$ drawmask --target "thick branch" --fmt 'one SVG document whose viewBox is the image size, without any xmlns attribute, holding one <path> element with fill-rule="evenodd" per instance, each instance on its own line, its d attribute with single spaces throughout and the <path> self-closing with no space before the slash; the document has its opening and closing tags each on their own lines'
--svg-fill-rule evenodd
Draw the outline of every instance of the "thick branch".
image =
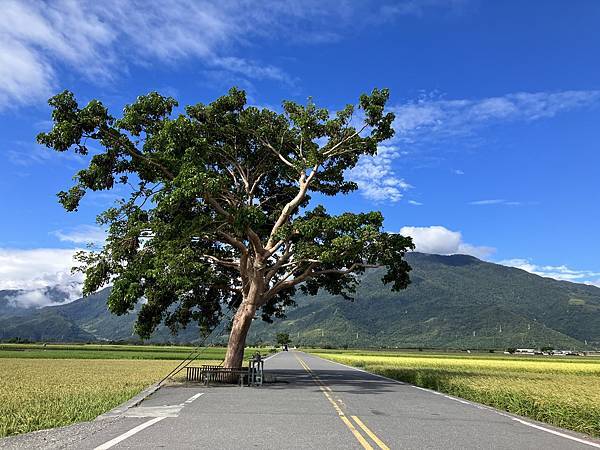
<svg viewBox="0 0 600 450">
<path fill-rule="evenodd" d="M 248 227 L 246 231 L 248 235 L 249 239 L 252 243 L 257 254 L 264 254 L 264 248 L 261 241 L 259 236 L 250 228 Z M 209 203 L 218 212 L 227 218 L 231 222 L 233 219 L 232 215 L 225 210 L 213 197 L 207 196 L 206 198 Z"/>
<path fill-rule="evenodd" d="M 302 274 L 292 280 L 286 281 L 293 272 L 292 270 L 287 274 L 264 295 L 264 300 L 265 302 L 274 297 L 279 292 L 285 289 L 288 289 L 301 283 L 308 279 L 319 275 L 330 274 L 346 275 L 360 268 L 375 268 L 380 267 L 380 265 L 356 263 L 351 265 L 348 269 L 327 269 L 319 271 L 312 270 L 318 265 L 318 262 L 311 262 Z"/>
<path fill-rule="evenodd" d="M 238 249 L 242 254 L 242 255 L 247 257 L 248 253 L 248 249 L 243 243 L 233 236 L 227 232 L 219 231 L 218 233 L 225 241 L 227 243 Z"/>
<path fill-rule="evenodd" d="M 310 263 L 302 274 L 298 276 L 292 280 L 286 281 L 286 278 L 290 276 L 292 272 L 285 277 L 276 284 L 268 291 L 267 291 L 263 297 L 263 304 L 275 296 L 279 291 L 290 288 L 296 285 L 301 283 L 311 276 L 314 268 L 318 263 Z"/>
<path fill-rule="evenodd" d="M 263 255 L 265 250 L 260 239 L 260 238 L 251 228 L 247 227 L 246 229 L 246 233 L 248 234 L 249 239 L 258 255 Z"/>
<path fill-rule="evenodd" d="M 309 176 L 307 177 L 305 172 L 302 172 L 299 181 L 300 188 L 297 194 L 283 209 L 278 219 L 272 229 L 266 246 L 266 251 L 271 251 L 274 245 L 274 239 L 276 234 L 279 230 L 288 220 L 291 215 L 304 199 L 306 195 L 309 186 L 316 174 L 319 166 L 318 164 L 313 167 Z"/>
<path fill-rule="evenodd" d="M 220 214 L 224 216 L 229 220 L 233 219 L 232 218 L 231 214 L 224 209 L 214 198 L 207 194 L 206 198 L 207 202 Z"/>
<path fill-rule="evenodd" d="M 215 288 L 231 291 L 231 292 L 242 293 L 242 289 L 233 287 L 226 285 L 214 285 Z"/>
</svg>

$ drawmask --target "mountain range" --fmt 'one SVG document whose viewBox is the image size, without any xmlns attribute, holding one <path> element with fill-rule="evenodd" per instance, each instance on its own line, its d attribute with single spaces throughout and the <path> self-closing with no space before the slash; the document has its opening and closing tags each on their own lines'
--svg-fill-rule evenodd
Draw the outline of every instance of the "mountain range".
<svg viewBox="0 0 600 450">
<path fill-rule="evenodd" d="M 324 293 L 311 297 L 297 296 L 297 306 L 288 311 L 287 318 L 268 324 L 256 319 L 249 336 L 248 343 L 273 343 L 276 333 L 289 333 L 295 345 L 331 347 L 469 348 L 474 349 L 551 346 L 555 348 L 588 349 L 600 347 L 600 288 L 542 277 L 518 269 L 487 262 L 465 255 L 442 256 L 414 252 L 406 256 L 413 269 L 409 289 L 394 293 L 380 282 L 381 270 L 371 270 L 363 275 L 360 286 L 352 302 Z M 67 304 L 25 309 L 17 308 L 7 300 L 15 292 L 0 291 L 0 339 L 18 338 L 39 341 L 58 341 L 81 342 L 126 340 L 140 341 L 132 332 L 135 313 L 123 316 L 112 316 L 106 309 L 107 289 Z M 154 342 L 196 342 L 200 339 L 197 327 L 191 327 L 172 337 L 164 327 L 155 332 Z M 213 342 L 226 342 L 225 334 L 211 338 Z"/>
</svg>

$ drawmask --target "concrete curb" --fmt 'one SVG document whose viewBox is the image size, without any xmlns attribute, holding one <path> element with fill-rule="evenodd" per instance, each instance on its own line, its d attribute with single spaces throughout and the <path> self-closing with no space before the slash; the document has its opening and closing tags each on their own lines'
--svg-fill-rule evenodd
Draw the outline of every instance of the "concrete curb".
<svg viewBox="0 0 600 450">
<path fill-rule="evenodd" d="M 163 386 L 157 383 L 156 383 L 120 405 L 114 408 L 109 411 L 98 416 L 95 420 L 100 420 L 112 417 L 120 416 L 126 411 L 130 409 L 140 405 L 143 401 L 154 393 Z"/>
</svg>

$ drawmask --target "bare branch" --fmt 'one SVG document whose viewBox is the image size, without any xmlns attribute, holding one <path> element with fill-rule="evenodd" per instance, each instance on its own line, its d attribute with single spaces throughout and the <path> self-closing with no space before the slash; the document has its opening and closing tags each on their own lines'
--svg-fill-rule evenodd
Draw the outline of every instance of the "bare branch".
<svg viewBox="0 0 600 450">
<path fill-rule="evenodd" d="M 357 136 L 368 127 L 366 123 L 362 128 L 346 138 L 342 139 L 341 141 L 325 152 L 324 153 L 325 156 L 332 156 L 336 149 L 351 139 Z"/>
<path fill-rule="evenodd" d="M 271 268 L 268 272 L 266 276 L 266 282 L 270 282 L 271 278 L 276 274 L 280 267 L 287 261 L 288 261 L 291 254 L 291 250 L 292 244 L 286 241 L 286 247 L 283 253 L 276 262 Z"/>
<path fill-rule="evenodd" d="M 247 192 L 249 189 L 248 174 L 244 172 L 243 168 L 237 161 L 233 160 L 232 161 L 232 162 L 238 171 L 243 182 L 246 190 Z"/>
<path fill-rule="evenodd" d="M 226 290 L 233 292 L 240 293 L 242 293 L 242 289 L 240 288 L 235 288 L 231 286 L 225 285 L 218 285 L 218 284 L 213 287 Z"/>
<path fill-rule="evenodd" d="M 264 300 L 265 302 L 274 297 L 279 292 L 285 289 L 288 289 L 301 283 L 312 277 L 325 274 L 331 274 L 346 275 L 355 271 L 360 268 L 376 268 L 381 266 L 379 265 L 356 263 L 351 265 L 348 269 L 327 269 L 319 271 L 312 270 L 317 266 L 319 262 L 311 262 L 301 275 L 297 276 L 292 280 L 287 280 L 296 269 L 290 271 L 269 290 L 264 296 Z"/>
<path fill-rule="evenodd" d="M 236 176 L 234 171 L 230 168 L 227 166 L 224 167 L 231 176 L 233 180 L 236 187 L 240 186 L 239 185 L 239 182 Z"/>
<path fill-rule="evenodd" d="M 296 168 L 293 163 L 292 163 L 286 158 L 278 151 L 267 141 L 263 139 L 261 139 L 262 143 L 280 158 L 284 163 L 290 167 L 295 169 Z"/>
<path fill-rule="evenodd" d="M 294 261 L 287 263 L 283 264 L 279 266 L 279 269 L 282 269 L 281 268 L 293 265 L 298 265 L 306 263 L 321 263 L 322 261 L 314 259 L 304 259 L 300 260 Z"/>
<path fill-rule="evenodd" d="M 204 254 L 202 256 L 216 263 L 227 267 L 231 267 L 239 269 L 240 265 L 240 261 L 233 261 L 220 259 L 212 255 Z"/>
<path fill-rule="evenodd" d="M 265 174 L 266 173 L 263 173 L 259 175 L 253 183 L 248 193 L 249 196 L 252 197 L 258 185 L 262 179 Z"/>
<path fill-rule="evenodd" d="M 268 258 L 275 254 L 282 245 L 287 244 L 290 242 L 287 240 L 281 239 L 283 240 L 279 240 L 269 251 L 265 251 L 265 257 Z"/>
<path fill-rule="evenodd" d="M 303 135 L 301 132 L 300 137 L 300 143 L 298 148 L 300 157 L 304 160 L 303 149 Z"/>
<path fill-rule="evenodd" d="M 380 265 L 368 264 L 356 263 L 352 265 L 347 269 L 329 269 L 313 272 L 312 276 L 316 276 L 324 274 L 335 274 L 344 275 L 353 272 L 357 269 L 362 268 L 376 268 L 381 267 Z"/>
</svg>

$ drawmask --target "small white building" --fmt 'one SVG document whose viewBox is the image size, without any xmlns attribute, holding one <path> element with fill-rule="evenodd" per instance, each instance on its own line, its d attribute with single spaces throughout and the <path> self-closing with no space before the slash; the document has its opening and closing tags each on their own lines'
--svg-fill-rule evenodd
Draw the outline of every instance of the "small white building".
<svg viewBox="0 0 600 450">
<path fill-rule="evenodd" d="M 515 350 L 515 354 L 521 354 L 530 355 L 534 355 L 535 353 L 535 349 L 522 348 L 518 348 Z"/>
</svg>

